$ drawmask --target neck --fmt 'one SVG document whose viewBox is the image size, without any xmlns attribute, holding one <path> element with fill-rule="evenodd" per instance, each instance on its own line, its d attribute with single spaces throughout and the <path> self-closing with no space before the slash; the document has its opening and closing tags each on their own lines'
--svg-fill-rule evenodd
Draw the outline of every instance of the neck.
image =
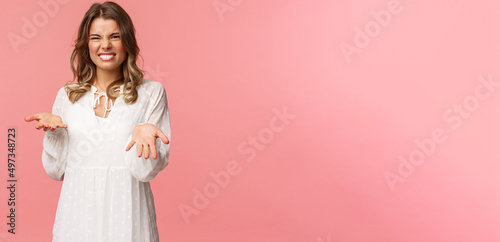
<svg viewBox="0 0 500 242">
<path fill-rule="evenodd" d="M 92 85 L 96 86 L 99 90 L 104 91 L 106 90 L 109 85 L 113 82 L 117 80 L 121 77 L 119 71 L 110 71 L 99 69 L 97 69 L 97 74 L 94 80 Z"/>
</svg>

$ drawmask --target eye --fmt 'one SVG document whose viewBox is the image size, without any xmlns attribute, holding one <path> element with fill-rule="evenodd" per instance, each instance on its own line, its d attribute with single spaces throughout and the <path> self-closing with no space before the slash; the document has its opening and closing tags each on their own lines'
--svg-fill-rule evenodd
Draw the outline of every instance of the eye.
<svg viewBox="0 0 500 242">
<path fill-rule="evenodd" d="M 114 35 L 116 36 L 112 36 L 111 38 L 120 38 L 120 36 Z"/>
</svg>

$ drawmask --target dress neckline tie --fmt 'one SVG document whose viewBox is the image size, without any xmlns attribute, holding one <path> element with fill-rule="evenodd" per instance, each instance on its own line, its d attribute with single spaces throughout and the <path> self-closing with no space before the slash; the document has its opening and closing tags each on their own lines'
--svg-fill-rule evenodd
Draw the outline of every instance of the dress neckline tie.
<svg viewBox="0 0 500 242">
<path fill-rule="evenodd" d="M 93 108 L 95 109 L 97 104 L 100 104 L 100 99 L 103 95 L 106 98 L 105 101 L 104 105 L 105 109 L 102 119 L 103 117 L 104 119 L 107 112 L 112 110 L 113 106 L 113 101 L 109 99 L 106 93 L 107 92 L 98 92 L 97 89 L 93 92 L 98 94 L 98 96 L 94 98 L 94 103 Z M 111 103 L 111 106 L 108 110 L 108 101 L 112 102 Z M 119 88 L 115 88 L 115 90 L 117 89 Z"/>
</svg>

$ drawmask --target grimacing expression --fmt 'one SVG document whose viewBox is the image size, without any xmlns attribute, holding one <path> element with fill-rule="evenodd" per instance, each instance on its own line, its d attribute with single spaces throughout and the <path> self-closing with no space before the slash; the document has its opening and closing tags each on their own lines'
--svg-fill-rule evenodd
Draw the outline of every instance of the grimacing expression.
<svg viewBox="0 0 500 242">
<path fill-rule="evenodd" d="M 126 58 L 127 54 L 123 47 L 120 31 L 116 21 L 112 19 L 97 18 L 92 21 L 89 33 L 88 45 L 90 58 L 96 66 L 98 72 L 101 71 L 120 71 L 122 64 Z"/>
</svg>

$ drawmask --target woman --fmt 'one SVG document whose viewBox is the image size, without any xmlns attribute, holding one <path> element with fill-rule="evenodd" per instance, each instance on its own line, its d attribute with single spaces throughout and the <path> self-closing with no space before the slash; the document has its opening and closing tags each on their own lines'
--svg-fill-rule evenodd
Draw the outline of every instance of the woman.
<svg viewBox="0 0 500 242">
<path fill-rule="evenodd" d="M 46 173 L 54 180 L 63 181 L 53 229 L 53 241 L 69 242 L 86 241 L 90 242 L 125 241 L 143 242 L 148 241 L 159 241 L 154 203 L 149 181 L 167 166 L 170 148 L 170 120 L 165 88 L 161 83 L 143 78 L 143 71 L 137 67 L 136 62 L 139 51 L 135 37 L 135 30 L 128 14 L 118 4 L 111 2 L 106 2 L 102 4 L 94 3 L 85 15 L 80 25 L 74 50 L 70 58 L 72 71 L 77 82 L 67 84 L 58 91 L 51 113 L 39 113 L 25 118 L 26 122 L 39 121 L 35 128 L 44 130 L 42 162 Z M 136 151 L 130 149 L 135 145 Z"/>
</svg>

